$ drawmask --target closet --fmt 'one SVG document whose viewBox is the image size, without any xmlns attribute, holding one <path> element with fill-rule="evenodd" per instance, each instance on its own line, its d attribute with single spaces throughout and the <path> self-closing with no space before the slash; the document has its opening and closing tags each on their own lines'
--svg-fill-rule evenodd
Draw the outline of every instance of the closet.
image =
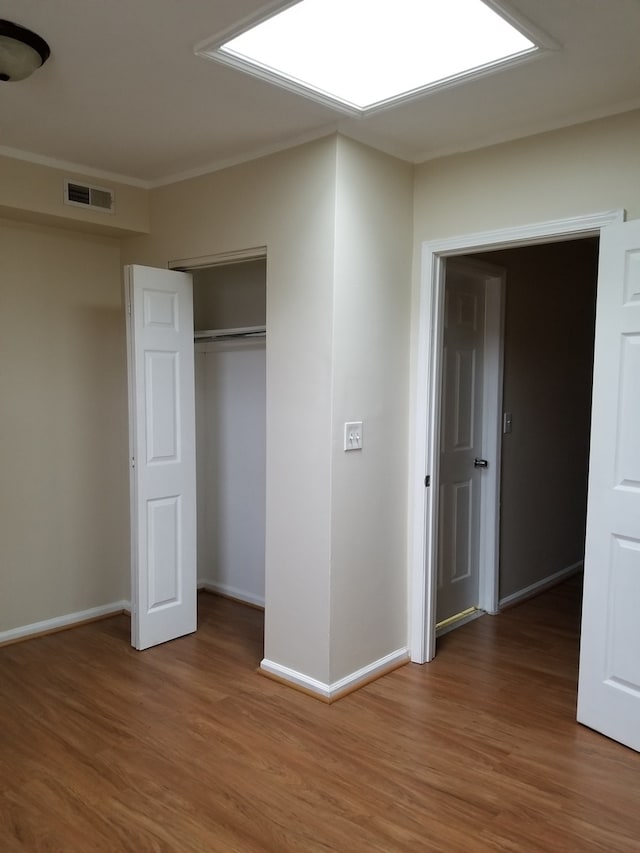
<svg viewBox="0 0 640 853">
<path fill-rule="evenodd" d="M 264 607 L 265 526 L 266 296 L 266 258 L 189 270 L 193 278 L 195 357 L 197 494 L 197 558 L 199 587 Z"/>
</svg>

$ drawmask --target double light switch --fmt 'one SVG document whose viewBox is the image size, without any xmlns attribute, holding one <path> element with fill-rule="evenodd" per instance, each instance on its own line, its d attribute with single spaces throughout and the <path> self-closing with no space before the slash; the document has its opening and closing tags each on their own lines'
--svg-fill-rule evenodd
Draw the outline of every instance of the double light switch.
<svg viewBox="0 0 640 853">
<path fill-rule="evenodd" d="M 344 426 L 344 451 L 361 450 L 363 445 L 363 425 L 361 421 L 357 422 L 347 422 Z"/>
</svg>

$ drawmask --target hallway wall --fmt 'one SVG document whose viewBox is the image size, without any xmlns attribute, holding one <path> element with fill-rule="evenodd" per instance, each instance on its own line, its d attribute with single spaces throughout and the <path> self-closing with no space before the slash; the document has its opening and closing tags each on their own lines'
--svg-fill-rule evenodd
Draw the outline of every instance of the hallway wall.
<svg viewBox="0 0 640 853">
<path fill-rule="evenodd" d="M 503 436 L 502 448 L 499 600 L 511 597 L 583 561 L 584 552 L 596 287 L 597 283 L 598 240 L 586 239 L 479 254 L 475 257 L 506 268 L 506 289 L 503 411 L 513 413 L 512 433 Z"/>
</svg>

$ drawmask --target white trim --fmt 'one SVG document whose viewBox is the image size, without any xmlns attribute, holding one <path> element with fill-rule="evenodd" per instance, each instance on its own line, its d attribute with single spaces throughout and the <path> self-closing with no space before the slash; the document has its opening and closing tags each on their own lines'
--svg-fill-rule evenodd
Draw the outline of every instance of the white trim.
<svg viewBox="0 0 640 853">
<path fill-rule="evenodd" d="M 555 585 L 583 570 L 584 562 L 585 561 L 581 560 L 538 581 L 518 591 L 500 599 L 498 608 L 502 609 L 532 597 L 545 589 Z"/>
<path fill-rule="evenodd" d="M 249 338 L 252 334 L 258 337 L 268 330 L 264 324 L 261 326 L 235 326 L 229 329 L 197 329 L 194 333 L 194 337 L 196 342 L 201 338 L 223 338 L 232 335 L 245 335 Z M 210 341 L 202 341 L 202 343 L 210 343 Z"/>
<path fill-rule="evenodd" d="M 301 79 L 292 74 L 253 59 L 243 54 L 224 50 L 224 46 L 230 41 L 269 19 L 278 15 L 297 2 L 297 0 L 274 0 L 256 14 L 248 17 L 196 44 L 193 49 L 196 56 L 232 67 L 256 78 L 320 103 L 353 118 L 362 118 L 390 108 L 460 84 L 511 67 L 528 60 L 537 58 L 552 50 L 560 50 L 561 44 L 511 7 L 505 0 L 483 0 L 498 16 L 531 42 L 533 46 L 506 57 L 501 57 L 479 66 L 464 69 L 457 73 L 362 106 Z"/>
<path fill-rule="evenodd" d="M 265 601 L 264 597 L 257 596 L 252 593 L 237 588 L 230 585 L 204 579 L 200 579 L 197 583 L 198 590 L 204 590 L 214 594 L 217 594 L 256 606 L 264 609 L 265 605 Z"/>
<path fill-rule="evenodd" d="M 113 615 L 130 610 L 130 602 L 124 600 L 65 615 L 0 632 L 0 646 L 11 641 L 45 633 L 52 633 L 61 629 L 71 627 L 78 623 Z"/>
<path fill-rule="evenodd" d="M 360 106 L 337 95 L 326 92 L 322 89 L 235 53 L 225 52 L 215 39 L 213 43 L 203 44 L 199 50 L 194 50 L 197 56 L 241 71 L 246 74 L 269 83 L 281 89 L 300 95 L 342 113 L 347 118 L 365 118 L 390 109 L 458 86 L 539 58 L 547 51 L 546 47 L 537 44 L 512 56 L 500 58 L 398 94 L 383 98 L 364 106 Z"/>
<path fill-rule="evenodd" d="M 331 122 L 310 132 L 297 134 L 279 142 L 253 149 L 241 154 L 213 161 L 191 169 L 169 174 L 155 178 L 145 179 L 128 176 L 30 152 L 4 146 L 0 146 L 0 156 L 23 161 L 71 173 L 75 175 L 95 178 L 147 190 L 152 190 L 211 174 L 239 165 L 247 163 L 303 145 L 333 135 L 339 131 L 339 122 Z"/>
<path fill-rule="evenodd" d="M 535 24 L 532 20 L 519 11 L 516 11 L 511 4 L 505 0 L 483 0 L 484 3 L 492 9 L 512 26 L 531 40 L 539 47 L 550 51 L 562 49 L 563 45 L 555 39 L 548 33 Z"/>
<path fill-rule="evenodd" d="M 92 177 L 142 189 L 151 190 L 207 175 L 278 153 L 339 133 L 358 141 L 362 141 L 355 128 L 349 129 L 340 127 L 340 121 L 334 121 L 312 131 L 292 136 L 286 140 L 233 156 L 210 162 L 194 168 L 154 178 L 146 179 L 125 175 L 6 146 L 0 146 L 0 156 L 45 166 L 80 176 Z M 477 136 L 467 145 L 448 146 L 412 155 L 402 146 L 388 142 L 377 147 L 389 155 L 413 164 L 418 165 L 442 158 L 564 129 L 632 111 L 640 108 L 640 98 L 618 103 L 608 108 L 585 111 L 575 115 L 569 120 L 549 122 L 522 129 L 516 133 L 506 133 Z"/>
<path fill-rule="evenodd" d="M 382 674 L 394 666 L 402 664 L 409 661 L 409 654 L 407 648 L 402 648 L 385 656 L 331 684 L 327 684 L 265 658 L 259 666 L 262 670 L 282 680 L 302 688 L 327 700 L 331 700 L 346 690 L 353 690 L 358 686 L 375 678 L 378 674 Z"/>
<path fill-rule="evenodd" d="M 168 263 L 168 268 L 173 270 L 190 272 L 199 269 L 225 265 L 229 265 L 257 260 L 267 259 L 267 246 L 258 246 L 239 250 L 192 258 L 170 260 Z"/>
<path fill-rule="evenodd" d="M 456 236 L 423 243 L 423 251 L 434 255 L 443 256 L 472 253 L 476 251 L 499 250 L 528 244 L 558 242 L 576 235 L 585 236 L 596 235 L 602 227 L 612 224 L 624 222 L 626 213 L 622 208 L 599 213 L 582 215 L 570 218 L 554 220 Z"/>
<path fill-rule="evenodd" d="M 423 243 L 421 269 L 417 335 L 414 343 L 412 380 L 414 401 L 411 416 L 414 432 L 409 470 L 412 475 L 409 484 L 409 622 L 408 639 L 412 662 L 425 663 L 435 656 L 435 599 L 434 576 L 427 578 L 427 553 L 433 546 L 436 511 L 432 498 L 433 488 L 424 488 L 424 476 L 431 473 L 437 461 L 437 439 L 433 428 L 439 421 L 440 386 L 437 372 L 442 333 L 441 308 L 444 277 L 444 258 L 478 251 L 560 241 L 572 237 L 598 235 L 603 227 L 624 221 L 625 211 L 618 209 L 587 215 L 451 237 Z"/>
<path fill-rule="evenodd" d="M 415 165 L 427 163 L 434 160 L 466 153 L 501 144 L 520 141 L 528 138 L 566 129 L 630 112 L 640 108 L 640 98 L 634 98 L 605 107 L 581 111 L 563 119 L 532 123 L 528 125 L 522 126 L 515 132 L 503 132 L 472 135 L 466 143 L 454 145 L 445 145 L 437 149 L 425 150 L 411 157 L 401 154 L 395 155 L 403 159 L 407 159 Z"/>
<path fill-rule="evenodd" d="M 155 189 L 207 175 L 282 152 L 329 136 L 339 132 L 339 122 L 331 122 L 313 131 L 292 136 L 286 140 L 251 150 L 245 153 L 215 161 L 185 171 L 172 174 L 149 181 L 149 189 Z"/>
<path fill-rule="evenodd" d="M 272 675 L 277 678 L 315 694 L 325 699 L 330 699 L 330 686 L 327 684 L 305 675 L 302 673 L 269 660 L 265 658 L 261 662 L 260 669 L 267 673 Z"/>
<path fill-rule="evenodd" d="M 343 691 L 348 688 L 351 689 L 365 681 L 369 681 L 379 673 L 386 671 L 391 667 L 407 662 L 409 657 L 407 648 L 401 648 L 354 672 L 331 684 L 329 689 L 332 696 Z"/>
<path fill-rule="evenodd" d="M 263 22 L 296 4 L 299 0 L 272 0 L 259 6 L 258 10 L 238 20 L 195 44 L 193 51 L 196 56 L 207 47 L 216 43 L 221 45 L 243 32 Z"/>
<path fill-rule="evenodd" d="M 225 337 L 224 333 L 219 333 L 210 339 L 206 337 L 198 337 L 194 338 L 194 344 L 195 352 L 200 353 L 206 353 L 211 352 L 218 353 L 223 351 L 239 349 L 265 348 L 266 344 L 266 332 L 257 332 L 239 333 L 237 336 Z"/>
<path fill-rule="evenodd" d="M 0 156 L 44 166 L 62 171 L 71 172 L 77 175 L 87 176 L 148 190 L 153 187 L 151 182 L 141 179 L 123 175 L 105 170 L 93 168 L 88 166 L 35 153 L 0 145 Z"/>
</svg>

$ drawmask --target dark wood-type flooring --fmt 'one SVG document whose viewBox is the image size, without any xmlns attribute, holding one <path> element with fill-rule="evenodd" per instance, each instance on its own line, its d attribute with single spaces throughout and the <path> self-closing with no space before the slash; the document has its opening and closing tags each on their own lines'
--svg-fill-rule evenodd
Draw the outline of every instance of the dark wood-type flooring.
<svg viewBox="0 0 640 853">
<path fill-rule="evenodd" d="M 123 616 L 0 649 L 0 853 L 16 851 L 346 851 L 640 851 L 640 755 L 575 723 L 580 578 L 495 617 L 483 617 L 443 637 L 437 660 L 426 666 L 408 665 L 330 706 L 255 674 L 262 652 L 262 613 L 205 593 L 200 600 L 200 628 L 197 634 L 139 654 L 128 646 L 129 621 Z"/>
</svg>

